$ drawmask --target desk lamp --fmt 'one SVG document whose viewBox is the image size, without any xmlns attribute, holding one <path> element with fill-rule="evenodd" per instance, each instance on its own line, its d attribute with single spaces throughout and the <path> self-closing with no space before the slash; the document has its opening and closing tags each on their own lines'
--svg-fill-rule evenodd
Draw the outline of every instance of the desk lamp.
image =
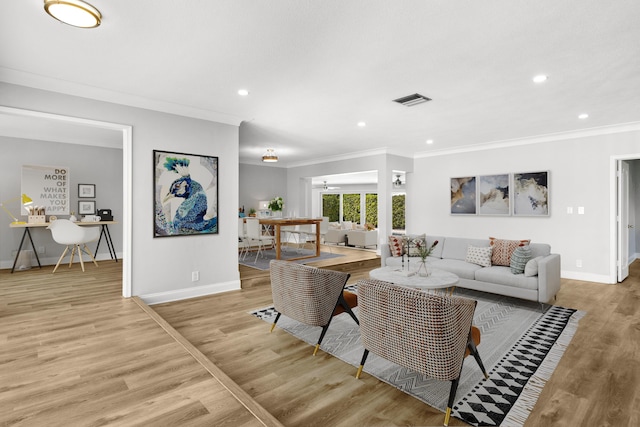
<svg viewBox="0 0 640 427">
<path fill-rule="evenodd" d="M 5 206 L 5 204 L 10 203 L 17 200 L 21 200 L 23 206 L 27 206 L 33 203 L 33 200 L 25 194 L 21 194 L 23 195 L 0 203 L 0 205 L 7 214 L 14 220 L 10 225 L 26 224 L 26 222 L 18 220 Z"/>
</svg>

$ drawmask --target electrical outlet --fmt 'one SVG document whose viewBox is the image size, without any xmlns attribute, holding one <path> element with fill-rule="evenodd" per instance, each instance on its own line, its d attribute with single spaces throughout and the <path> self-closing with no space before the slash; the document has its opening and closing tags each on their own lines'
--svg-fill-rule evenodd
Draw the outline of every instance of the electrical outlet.
<svg viewBox="0 0 640 427">
<path fill-rule="evenodd" d="M 582 266 L 582 261 L 581 259 L 577 259 L 576 262 L 576 267 L 581 268 Z"/>
<path fill-rule="evenodd" d="M 193 271 L 192 274 L 192 282 L 200 281 L 199 280 L 199 271 Z"/>
</svg>

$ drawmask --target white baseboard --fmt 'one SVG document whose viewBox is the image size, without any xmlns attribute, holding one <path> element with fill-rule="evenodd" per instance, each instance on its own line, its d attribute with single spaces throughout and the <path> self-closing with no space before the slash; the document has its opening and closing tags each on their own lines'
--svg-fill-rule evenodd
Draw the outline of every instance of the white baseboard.
<svg viewBox="0 0 640 427">
<path fill-rule="evenodd" d="M 184 289 L 163 292 L 144 295 L 139 296 L 147 305 L 151 305 L 182 300 L 192 298 L 215 294 L 235 290 L 241 289 L 240 279 L 232 281 L 201 286 L 192 287 Z"/>
<path fill-rule="evenodd" d="M 576 272 L 574 271 L 561 271 L 561 278 L 575 280 L 593 282 L 608 284 L 613 284 L 617 282 L 612 282 L 609 276 L 597 274 Z"/>
</svg>

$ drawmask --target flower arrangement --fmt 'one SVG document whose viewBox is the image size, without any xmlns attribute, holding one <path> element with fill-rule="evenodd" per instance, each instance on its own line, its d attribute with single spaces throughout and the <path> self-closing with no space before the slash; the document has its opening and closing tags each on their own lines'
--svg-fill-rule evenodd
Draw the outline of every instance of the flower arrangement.
<svg viewBox="0 0 640 427">
<path fill-rule="evenodd" d="M 282 197 L 276 197 L 270 201 L 268 207 L 271 211 L 282 211 L 284 203 Z"/>
<path fill-rule="evenodd" d="M 421 258 L 422 262 L 426 262 L 426 258 L 430 255 L 433 250 L 438 243 L 437 239 L 430 247 L 427 247 L 426 242 L 423 241 L 425 240 L 420 239 L 416 239 L 413 243 L 415 244 L 417 251 L 418 256 Z"/>
</svg>

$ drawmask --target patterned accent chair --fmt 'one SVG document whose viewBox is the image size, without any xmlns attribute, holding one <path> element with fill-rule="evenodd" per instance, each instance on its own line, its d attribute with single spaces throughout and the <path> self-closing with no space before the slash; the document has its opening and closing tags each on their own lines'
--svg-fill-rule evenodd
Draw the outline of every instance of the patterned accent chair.
<svg viewBox="0 0 640 427">
<path fill-rule="evenodd" d="M 362 343 L 365 349 L 355 378 L 360 377 L 369 352 L 402 366 L 438 380 L 451 381 L 451 385 L 445 417 L 444 426 L 448 424 L 465 356 L 469 353 L 473 355 L 486 378 L 488 377 L 472 337 L 472 326 L 473 316 L 477 302 L 466 298 L 433 294 L 376 280 L 362 280 L 357 283 L 360 326 Z"/>
<path fill-rule="evenodd" d="M 346 283 L 350 276 L 348 273 L 318 268 L 281 260 L 270 260 L 270 275 L 274 308 L 278 313 L 271 327 L 272 332 L 282 314 L 296 321 L 313 326 L 321 326 L 322 330 L 312 355 L 316 354 L 334 315 L 346 311 L 358 324 L 359 322 L 345 298 L 343 291 Z"/>
</svg>

